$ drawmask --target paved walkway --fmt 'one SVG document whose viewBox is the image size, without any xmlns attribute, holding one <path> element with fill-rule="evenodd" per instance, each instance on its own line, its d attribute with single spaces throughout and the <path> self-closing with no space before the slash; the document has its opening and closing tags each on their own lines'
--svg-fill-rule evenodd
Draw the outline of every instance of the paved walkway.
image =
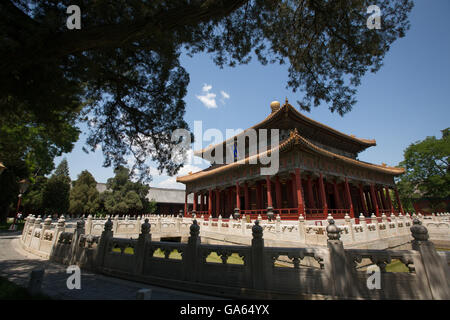
<svg viewBox="0 0 450 320">
<path fill-rule="evenodd" d="M 139 289 L 147 288 L 152 290 L 151 300 L 189 300 L 220 299 L 218 298 L 180 291 L 128 281 L 89 272 L 81 270 L 81 290 L 75 289 L 69 290 L 66 285 L 66 280 L 71 275 L 66 273 L 66 266 L 50 262 L 25 251 L 21 248 L 19 243 L 20 233 L 0 232 L 0 275 L 19 285 L 27 287 L 31 271 L 36 268 L 45 268 L 45 274 L 42 285 L 42 290 L 44 294 L 56 299 L 97 300 L 101 299 L 110 300 L 125 300 L 136 299 L 136 294 Z"/>
</svg>

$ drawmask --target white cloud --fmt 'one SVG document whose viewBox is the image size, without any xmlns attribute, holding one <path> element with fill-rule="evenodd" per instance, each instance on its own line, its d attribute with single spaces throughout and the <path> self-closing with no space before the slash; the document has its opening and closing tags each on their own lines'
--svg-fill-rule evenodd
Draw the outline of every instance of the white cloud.
<svg viewBox="0 0 450 320">
<path fill-rule="evenodd" d="M 230 97 L 230 95 L 224 91 L 222 90 L 220 91 L 222 98 L 221 97 L 220 101 L 224 106 L 225 104 L 225 99 L 229 99 Z"/>
<path fill-rule="evenodd" d="M 209 91 L 212 89 L 212 85 L 210 85 L 204 84 L 202 91 L 206 94 L 202 95 L 196 95 L 197 99 L 198 99 L 202 102 L 205 107 L 210 108 L 217 108 L 217 104 L 215 99 L 217 95 Z"/>
<path fill-rule="evenodd" d="M 230 95 L 224 91 L 222 89 L 221 94 L 224 99 L 229 99 L 230 97 Z"/>
<path fill-rule="evenodd" d="M 205 85 L 202 87 L 202 90 L 203 92 L 207 92 L 211 90 L 212 89 L 212 85 L 203 84 Z"/>
</svg>

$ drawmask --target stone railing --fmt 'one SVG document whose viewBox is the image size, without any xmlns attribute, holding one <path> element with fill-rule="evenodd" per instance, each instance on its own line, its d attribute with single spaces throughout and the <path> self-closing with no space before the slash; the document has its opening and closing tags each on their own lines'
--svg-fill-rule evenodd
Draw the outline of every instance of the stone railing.
<svg viewBox="0 0 450 320">
<path fill-rule="evenodd" d="M 51 219 L 47 218 L 42 222 L 39 218 L 29 217 L 21 239 L 24 249 L 48 258 L 53 261 L 66 264 L 76 264 L 83 268 L 125 279 L 207 294 L 238 298 L 255 298 L 362 299 L 450 299 L 450 275 L 447 255 L 437 252 L 429 237 L 427 229 L 419 219 L 414 219 L 414 224 L 409 228 L 412 234 L 412 250 L 387 250 L 345 249 L 341 239 L 342 229 L 331 219 L 325 229 L 326 246 L 301 248 L 285 247 L 266 247 L 263 237 L 263 228 L 257 220 L 251 227 L 251 246 L 201 244 L 200 225 L 195 219 L 189 227 L 189 237 L 187 243 L 153 241 L 150 232 L 152 227 L 148 218 L 142 222 L 138 239 L 115 238 L 113 219 L 107 219 L 100 235 L 86 234 L 87 223 L 83 220 L 78 221 L 73 232 L 65 231 L 65 220 L 61 218 L 52 230 Z M 368 284 L 369 273 L 363 269 L 369 266 L 376 267 L 380 287 L 371 288 Z M 387 265 L 395 260 L 404 265 L 408 272 L 387 272 Z M 209 259 L 214 255 L 216 259 Z"/>
<path fill-rule="evenodd" d="M 346 247 L 365 249 L 383 249 L 395 247 L 408 243 L 412 240 L 409 230 L 415 218 L 419 219 L 429 231 L 430 239 L 439 245 L 450 245 L 450 214 L 438 214 L 426 217 L 399 213 L 396 217 L 394 214 L 388 216 L 365 218 L 362 214 L 358 219 L 358 224 L 346 214 L 345 219 L 335 220 L 341 232 L 341 239 Z M 324 225 L 315 225 L 306 221 L 302 215 L 297 221 L 283 221 L 278 217 L 273 221 L 259 220 L 265 234 L 266 246 L 327 246 L 326 228 L 329 222 L 333 218 L 330 214 Z M 112 230 L 117 237 L 130 238 L 137 238 L 144 218 L 148 218 L 154 237 L 173 237 L 178 236 L 186 238 L 189 236 L 189 228 L 194 218 L 148 215 L 150 216 L 139 216 L 133 219 L 126 216 L 122 218 L 116 216 L 111 219 L 113 225 Z M 251 229 L 255 220 L 246 219 L 245 215 L 239 220 L 220 218 L 216 219 L 206 218 L 202 215 L 195 218 L 201 228 L 201 236 L 208 239 L 230 243 L 250 245 L 252 237 Z M 31 215 L 26 221 L 24 229 L 27 233 L 44 231 L 48 239 L 55 231 L 59 223 L 46 219 L 44 223 L 40 217 L 35 218 Z M 89 215 L 85 221 L 85 235 L 101 235 L 106 219 L 95 219 Z M 65 226 L 69 231 L 75 228 L 76 222 L 66 222 Z"/>
</svg>

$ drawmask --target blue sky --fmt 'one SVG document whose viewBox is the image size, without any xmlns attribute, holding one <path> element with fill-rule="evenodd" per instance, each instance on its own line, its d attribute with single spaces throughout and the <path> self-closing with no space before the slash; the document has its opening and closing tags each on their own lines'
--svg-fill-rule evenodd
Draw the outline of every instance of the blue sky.
<svg viewBox="0 0 450 320">
<path fill-rule="evenodd" d="M 359 159 L 378 164 L 384 162 L 390 165 L 396 165 L 403 160 L 403 151 L 410 144 L 429 136 L 441 137 L 441 130 L 450 126 L 450 20 L 447 16 L 450 12 L 450 0 L 417 0 L 410 16 L 411 27 L 405 37 L 395 42 L 385 57 L 383 67 L 375 74 L 370 73 L 363 78 L 356 97 L 358 101 L 351 112 L 342 117 L 337 114 L 332 114 L 325 105 L 313 109 L 307 116 L 343 132 L 363 138 L 376 139 L 377 145 L 359 154 Z M 284 103 L 286 96 L 295 108 L 295 100 L 301 98 L 302 92 L 294 93 L 286 88 L 288 76 L 286 66 L 274 65 L 263 66 L 255 60 L 248 65 L 221 69 L 216 66 L 208 55 L 197 55 L 192 58 L 183 55 L 181 62 L 191 76 L 187 94 L 185 119 L 192 130 L 195 121 L 203 121 L 203 129 L 216 128 L 225 133 L 225 129 L 245 129 L 264 119 L 270 112 L 270 101 L 277 100 Z M 104 182 L 114 174 L 112 168 L 102 168 L 103 158 L 101 150 L 87 154 L 82 151 L 85 139 L 83 134 L 71 153 L 62 156 L 68 159 L 71 178 L 75 179 L 82 170 L 88 169 L 98 182 Z M 154 171 L 151 186 L 162 187 L 184 188 L 183 185 L 175 183 L 175 177 L 160 176 Z M 205 165 L 191 164 L 181 170 L 181 175 L 207 167 Z M 63 157 L 54 160 L 57 165 Z"/>
</svg>

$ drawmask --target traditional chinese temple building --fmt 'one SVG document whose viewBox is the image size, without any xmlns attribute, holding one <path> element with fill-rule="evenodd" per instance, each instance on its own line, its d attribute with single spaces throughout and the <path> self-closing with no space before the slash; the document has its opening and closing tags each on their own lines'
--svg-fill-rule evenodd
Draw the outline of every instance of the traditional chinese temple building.
<svg viewBox="0 0 450 320">
<path fill-rule="evenodd" d="M 403 173 L 405 169 L 368 163 L 357 159 L 358 153 L 377 144 L 375 140 L 364 139 L 345 134 L 307 117 L 298 111 L 286 101 L 282 107 L 278 101 L 271 102 L 271 113 L 259 123 L 220 144 L 209 146 L 193 154 L 209 160 L 220 149 L 225 150 L 236 143 L 241 135 L 248 135 L 249 129 L 279 129 L 279 145 L 270 145 L 270 134 L 268 151 L 250 155 L 250 139 L 245 138 L 246 144 L 245 153 L 235 157 L 234 162 L 221 164 L 212 163 L 207 169 L 177 178 L 177 181 L 186 185 L 186 197 L 192 193 L 194 197 L 192 212 L 185 204 L 185 215 L 190 216 L 193 212 L 210 216 L 228 218 L 236 212 L 254 217 L 259 214 L 264 219 L 269 211 L 280 215 L 281 219 L 297 219 L 300 213 L 307 219 L 320 220 L 325 219 L 330 212 L 335 219 L 343 218 L 346 212 L 353 218 L 360 213 L 366 216 L 404 212 L 394 182 L 394 177 Z M 279 168 L 277 173 L 272 175 L 261 175 L 260 168 L 268 166 L 259 163 L 255 164 L 251 161 L 277 152 L 279 156 Z M 396 198 L 391 199 L 391 189 Z"/>
</svg>

